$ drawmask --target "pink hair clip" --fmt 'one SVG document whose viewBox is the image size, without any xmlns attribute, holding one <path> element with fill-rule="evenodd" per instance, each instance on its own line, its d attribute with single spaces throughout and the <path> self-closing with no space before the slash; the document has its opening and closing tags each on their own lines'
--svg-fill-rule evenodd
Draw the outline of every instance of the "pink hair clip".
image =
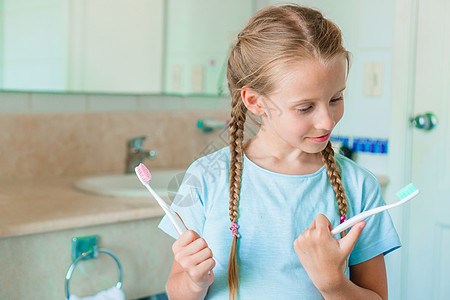
<svg viewBox="0 0 450 300">
<path fill-rule="evenodd" d="M 232 235 L 237 237 L 238 239 L 240 236 L 237 232 L 238 227 L 239 229 L 239 225 L 236 223 L 232 222 L 231 225 L 230 230 L 231 228 L 232 234 Z"/>
<path fill-rule="evenodd" d="M 347 220 L 345 216 L 341 216 L 340 218 L 340 222 L 341 224 Z"/>
</svg>

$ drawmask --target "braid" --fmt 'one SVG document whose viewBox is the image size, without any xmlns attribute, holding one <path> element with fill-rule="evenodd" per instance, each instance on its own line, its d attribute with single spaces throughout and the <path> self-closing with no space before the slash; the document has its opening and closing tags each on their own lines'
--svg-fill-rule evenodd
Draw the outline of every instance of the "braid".
<svg viewBox="0 0 450 300">
<path fill-rule="evenodd" d="M 314 58 L 326 63 L 342 55 L 349 61 L 349 52 L 342 46 L 342 36 L 338 26 L 323 17 L 319 11 L 295 5 L 289 5 L 281 7 L 271 6 L 258 11 L 250 20 L 238 36 L 238 40 L 231 50 L 227 64 L 227 77 L 228 85 L 231 96 L 230 145 L 229 196 L 229 213 L 233 238 L 228 266 L 228 279 L 230 299 L 235 299 L 239 286 L 239 278 L 237 260 L 238 226 L 241 179 L 243 168 L 243 151 L 244 126 L 247 110 L 241 98 L 241 90 L 245 87 L 251 89 L 261 95 L 270 95 L 279 88 L 279 79 L 285 75 L 286 69 L 294 62 Z M 347 206 L 345 194 L 340 177 L 339 169 L 334 161 L 333 151 L 330 145 L 321 153 L 327 167 L 328 175 L 335 191 L 340 214 L 345 215 L 347 211 Z"/>
<path fill-rule="evenodd" d="M 229 175 L 230 187 L 229 193 L 230 197 L 229 208 L 229 215 L 232 224 L 236 224 L 238 217 L 238 209 L 241 185 L 241 178 L 243 166 L 243 150 L 244 128 L 246 117 L 246 113 L 247 109 L 241 100 L 239 95 L 236 93 L 233 98 L 230 125 L 230 171 Z M 238 236 L 237 233 L 233 235 L 233 239 L 230 251 L 230 256 L 228 266 L 228 279 L 230 299 L 235 299 L 239 285 L 239 276 L 237 262 L 237 248 Z M 237 230 L 237 225 L 235 230 Z"/>
<path fill-rule="evenodd" d="M 334 151 L 332 147 L 331 142 L 328 142 L 326 148 L 321 152 L 323 161 L 326 167 L 327 173 L 331 184 L 335 193 L 338 206 L 339 213 L 341 217 L 345 217 L 347 213 L 347 199 L 343 185 L 341 179 L 340 168 L 336 165 L 334 157 Z M 346 236 L 346 231 L 342 232 L 342 237 Z"/>
</svg>

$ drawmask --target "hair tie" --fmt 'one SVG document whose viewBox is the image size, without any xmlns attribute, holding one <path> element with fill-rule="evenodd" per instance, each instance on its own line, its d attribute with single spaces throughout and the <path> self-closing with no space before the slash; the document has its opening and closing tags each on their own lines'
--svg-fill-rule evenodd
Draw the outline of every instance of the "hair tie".
<svg viewBox="0 0 450 300">
<path fill-rule="evenodd" d="M 239 229 L 239 225 L 236 223 L 232 222 L 231 225 L 230 230 L 231 228 L 232 234 L 232 235 L 237 237 L 238 239 L 240 236 L 237 232 L 238 227 Z"/>
<path fill-rule="evenodd" d="M 341 224 L 347 220 L 345 216 L 346 215 L 344 215 L 340 217 L 340 222 Z"/>
</svg>

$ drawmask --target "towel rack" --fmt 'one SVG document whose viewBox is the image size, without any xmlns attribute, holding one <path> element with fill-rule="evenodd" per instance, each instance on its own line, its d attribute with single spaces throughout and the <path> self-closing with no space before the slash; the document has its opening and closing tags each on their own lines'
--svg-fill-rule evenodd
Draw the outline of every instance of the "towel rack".
<svg viewBox="0 0 450 300">
<path fill-rule="evenodd" d="M 70 266 L 67 272 L 65 282 L 65 292 L 66 300 L 69 300 L 70 296 L 69 287 L 70 280 L 72 276 L 72 274 L 76 266 L 79 262 L 81 260 L 85 257 L 91 254 L 95 251 L 93 250 L 89 250 L 89 251 L 82 253 Z M 118 266 L 119 274 L 119 279 L 117 283 L 116 282 L 116 286 L 119 290 L 122 286 L 122 279 L 123 275 L 122 268 L 120 262 L 116 256 L 111 252 L 110 251 L 105 249 L 99 248 L 97 251 L 100 253 L 104 253 L 109 255 L 114 259 Z"/>
</svg>

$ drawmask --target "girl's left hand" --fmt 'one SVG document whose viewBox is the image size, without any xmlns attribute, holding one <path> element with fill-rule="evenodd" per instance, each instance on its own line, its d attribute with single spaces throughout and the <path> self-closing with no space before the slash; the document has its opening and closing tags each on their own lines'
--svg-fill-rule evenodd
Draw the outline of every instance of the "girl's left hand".
<svg viewBox="0 0 450 300">
<path fill-rule="evenodd" d="M 339 288 L 344 276 L 344 270 L 347 258 L 350 254 L 366 223 L 362 221 L 353 226 L 349 233 L 343 239 L 336 239 L 331 236 L 332 225 L 325 215 L 319 214 L 309 227 L 294 241 L 294 248 L 301 263 L 317 288 L 321 291 L 328 291 Z"/>
</svg>

